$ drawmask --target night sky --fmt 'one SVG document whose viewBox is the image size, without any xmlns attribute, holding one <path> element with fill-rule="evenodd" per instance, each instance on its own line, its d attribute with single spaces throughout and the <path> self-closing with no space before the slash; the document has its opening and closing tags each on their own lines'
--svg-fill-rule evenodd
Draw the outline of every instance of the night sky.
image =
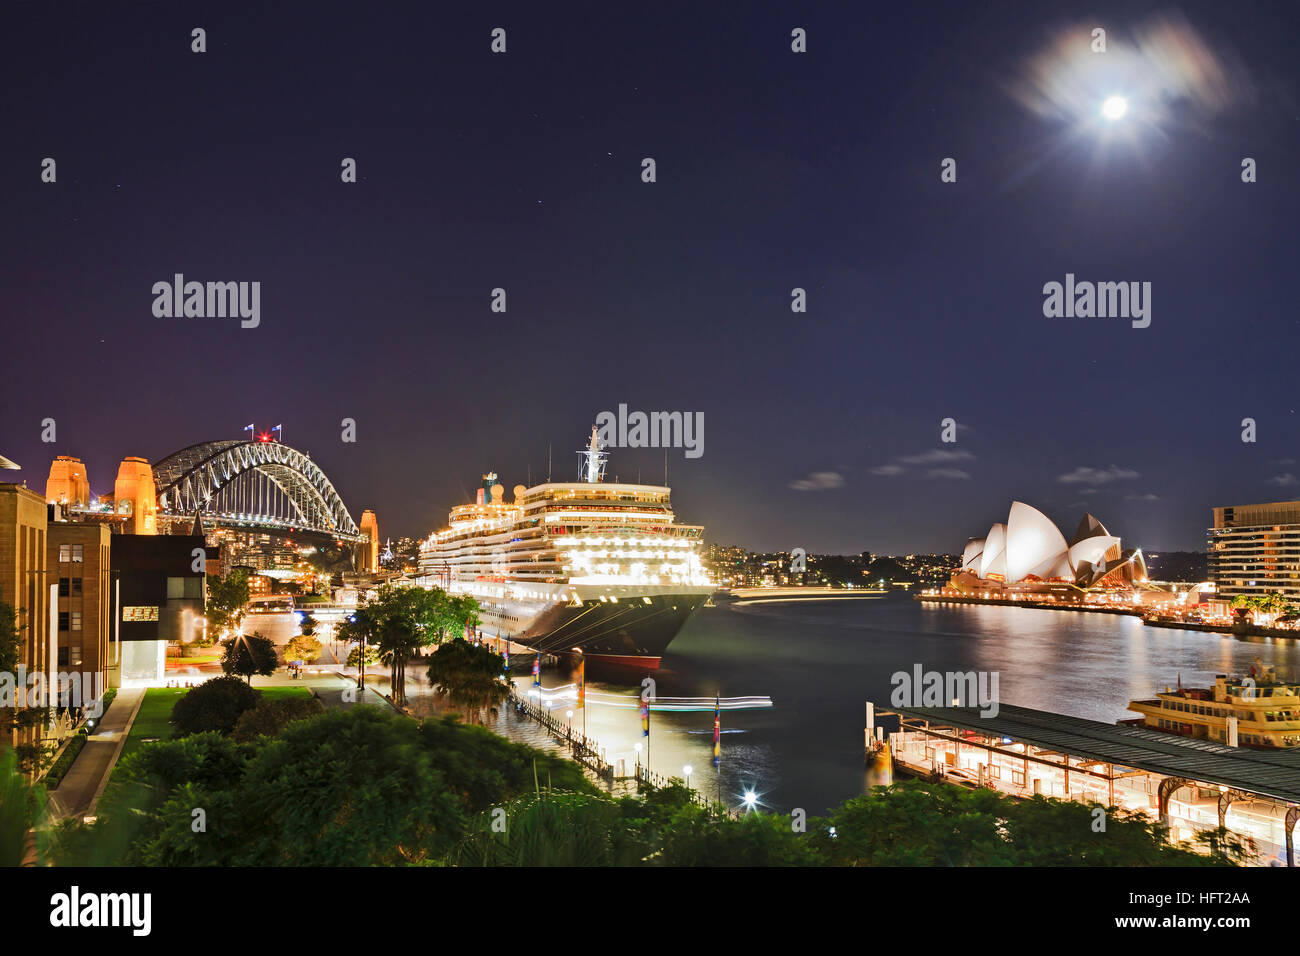
<svg viewBox="0 0 1300 956">
<path fill-rule="evenodd" d="M 24 466 L 1 477 L 42 489 L 53 454 L 81 456 L 97 493 L 110 492 L 118 461 L 277 424 L 331 476 L 355 517 L 374 508 L 382 536 L 426 535 L 494 469 L 507 488 L 547 474 L 568 481 L 597 412 L 618 408 L 704 412 L 704 456 L 668 455 L 678 520 L 707 525 L 707 540 L 762 549 L 893 553 L 956 549 L 1024 499 L 1071 531 L 1088 509 L 1131 547 L 1201 549 L 1213 505 L 1300 498 L 1296 295 L 1300 144 L 1296 5 L 808 4 L 423 4 L 400 11 L 376 4 L 9 3 L 6 7 L 0 195 L 1 453 Z M 151 286 L 179 272 L 196 281 L 261 281 L 261 326 L 250 330 L 229 318 L 155 318 Z M 1072 272 L 1081 280 L 1152 282 L 1150 328 L 1119 318 L 1045 318 L 1042 286 Z M 609 477 L 662 481 L 663 451 L 613 450 Z M 1130 115 L 1110 125 L 1097 119 L 1105 91 L 1129 97 Z M 941 419 L 960 423 L 956 444 L 940 443 Z M 340 182 L 342 158 L 357 159 L 359 182 Z M 808 313 L 791 313 L 792 288 L 807 289 Z M 1095 26 L 1107 29 L 1107 53 L 1087 49 Z M 1258 161 L 1258 183 L 1241 182 L 1242 157 Z M 191 53 L 191 28 L 207 30 L 207 53 Z M 508 312 L 490 311 L 492 288 L 507 289 Z M 507 53 L 490 52 L 492 28 L 507 30 Z M 57 160 L 57 183 L 40 182 L 42 158 Z M 940 182 L 943 158 L 957 159 L 957 183 Z M 357 443 L 340 441 L 342 418 L 357 420 Z M 791 52 L 793 28 L 807 30 L 808 53 Z M 641 182 L 642 158 L 657 160 L 657 183 Z M 1242 443 L 1242 418 L 1257 420 L 1258 442 Z M 57 443 L 40 442 L 45 417 L 57 420 Z"/>
</svg>

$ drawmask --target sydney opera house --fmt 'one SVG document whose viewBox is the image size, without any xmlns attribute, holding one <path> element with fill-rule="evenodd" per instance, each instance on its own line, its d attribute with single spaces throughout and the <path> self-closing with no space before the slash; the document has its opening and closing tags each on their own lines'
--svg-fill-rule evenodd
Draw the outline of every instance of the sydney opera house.
<svg viewBox="0 0 1300 956">
<path fill-rule="evenodd" d="M 1072 539 L 1068 540 L 1050 519 L 1036 509 L 1019 501 L 1012 503 L 1007 522 L 994 524 L 983 538 L 970 538 L 964 549 L 960 568 L 948 583 L 947 590 L 988 597 L 1037 594 L 1079 599 L 1089 592 L 1141 592 L 1153 589 L 1147 583 L 1147 570 L 1140 549 L 1122 550 L 1120 538 L 1112 535 L 1094 516 L 1085 513 Z"/>
</svg>

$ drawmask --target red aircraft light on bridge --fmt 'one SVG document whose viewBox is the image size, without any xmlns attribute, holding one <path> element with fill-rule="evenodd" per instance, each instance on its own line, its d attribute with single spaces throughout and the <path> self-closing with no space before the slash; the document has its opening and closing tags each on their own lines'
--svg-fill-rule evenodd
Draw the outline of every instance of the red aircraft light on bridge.
<svg viewBox="0 0 1300 956">
<path fill-rule="evenodd" d="M 263 433 L 258 436 L 258 440 L 262 442 L 270 442 L 270 437 L 269 433 Z"/>
</svg>

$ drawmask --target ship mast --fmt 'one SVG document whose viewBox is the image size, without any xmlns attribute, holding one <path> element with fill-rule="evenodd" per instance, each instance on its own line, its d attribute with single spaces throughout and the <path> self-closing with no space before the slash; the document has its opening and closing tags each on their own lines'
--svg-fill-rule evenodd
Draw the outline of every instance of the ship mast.
<svg viewBox="0 0 1300 956">
<path fill-rule="evenodd" d="M 584 461 L 580 467 L 580 479 L 589 483 L 597 483 L 603 481 L 608 453 L 602 450 L 598 435 L 597 427 L 593 425 L 588 448 L 578 453 Z"/>
</svg>

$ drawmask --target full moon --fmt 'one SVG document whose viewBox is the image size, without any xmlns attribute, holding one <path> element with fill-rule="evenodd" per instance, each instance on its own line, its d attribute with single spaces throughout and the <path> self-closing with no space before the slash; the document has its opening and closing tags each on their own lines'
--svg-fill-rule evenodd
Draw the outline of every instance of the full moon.
<svg viewBox="0 0 1300 956">
<path fill-rule="evenodd" d="M 1102 105 L 1101 111 L 1104 118 L 1111 121 L 1115 121 L 1121 118 L 1126 114 L 1128 107 L 1126 99 L 1116 95 L 1106 99 Z"/>
</svg>

